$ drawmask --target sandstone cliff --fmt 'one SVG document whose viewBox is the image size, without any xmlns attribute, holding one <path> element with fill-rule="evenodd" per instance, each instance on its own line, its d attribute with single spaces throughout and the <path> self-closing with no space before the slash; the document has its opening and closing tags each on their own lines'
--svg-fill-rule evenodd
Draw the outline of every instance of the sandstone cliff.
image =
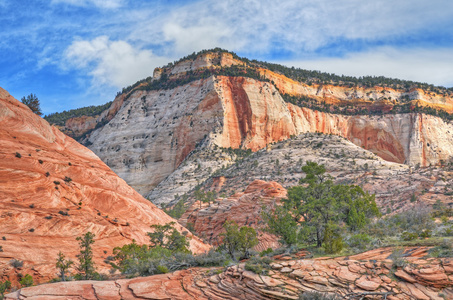
<svg viewBox="0 0 453 300">
<path fill-rule="evenodd" d="M 118 110 L 108 124 L 93 131 L 88 140 L 89 147 L 122 178 L 143 195 L 149 195 L 155 187 L 172 173 L 197 146 L 203 147 L 207 145 L 258 150 L 273 142 L 280 141 L 305 132 L 318 132 L 337 134 L 389 161 L 408 164 L 426 166 L 449 160 L 453 153 L 453 126 L 434 116 L 414 113 L 377 116 L 347 116 L 316 111 L 284 102 L 277 89 L 270 83 L 242 77 L 215 76 L 167 90 L 135 91 L 126 99 L 116 99 L 113 106 Z"/>
<path fill-rule="evenodd" d="M 147 232 L 151 231 L 150 225 L 167 223 L 175 221 L 141 196 L 129 186 L 110 169 L 92 152 L 47 123 L 28 108 L 0 88 L 0 165 L 0 229 L 2 252 L 0 252 L 0 275 L 15 282 L 17 273 L 34 275 L 36 282 L 46 281 L 56 276 L 55 264 L 57 253 L 61 251 L 74 260 L 79 247 L 75 238 L 89 231 L 95 234 L 95 259 L 101 271 L 105 271 L 107 265 L 101 263 L 106 256 L 111 255 L 113 248 L 131 242 L 133 238 L 139 243 L 148 243 Z M 191 249 L 198 253 L 210 248 L 194 236 L 191 241 Z M 25 262 L 21 269 L 14 269 L 10 264 L 11 258 Z M 188 231 L 177 224 L 178 231 Z"/>
<path fill-rule="evenodd" d="M 300 294 L 308 292 L 320 292 L 326 295 L 336 295 L 346 299 L 432 299 L 439 300 L 453 298 L 452 280 L 453 272 L 453 264 L 450 259 L 424 259 L 426 248 L 407 248 L 404 253 L 409 263 L 405 268 L 395 268 L 389 258 L 392 250 L 385 247 L 349 257 L 306 259 L 296 259 L 289 257 L 275 257 L 276 261 L 272 263 L 268 275 L 256 274 L 247 270 L 244 263 L 227 268 L 222 273 L 220 269 L 189 269 L 172 273 L 139 278 L 97 282 L 93 281 L 63 282 L 25 288 L 6 295 L 6 299 L 116 299 L 262 299 L 297 299 Z"/>
</svg>

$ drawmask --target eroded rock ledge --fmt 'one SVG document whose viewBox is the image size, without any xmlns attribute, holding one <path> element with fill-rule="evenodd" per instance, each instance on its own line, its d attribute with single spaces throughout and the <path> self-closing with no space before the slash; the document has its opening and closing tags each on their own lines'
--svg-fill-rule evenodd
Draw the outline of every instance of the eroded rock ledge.
<svg viewBox="0 0 453 300">
<path fill-rule="evenodd" d="M 406 248 L 405 254 L 408 264 L 403 268 L 396 268 L 388 258 L 391 253 L 391 248 L 377 249 L 353 256 L 334 258 L 296 259 L 280 256 L 272 265 L 268 276 L 259 275 L 245 269 L 245 263 L 230 267 L 222 272 L 220 268 L 195 268 L 172 273 L 131 279 L 122 279 L 114 281 L 86 281 L 55 283 L 21 289 L 7 295 L 5 299 L 147 299 L 298 299 L 298 294 L 310 291 L 341 295 L 347 299 L 352 299 L 354 295 L 367 295 L 365 299 L 383 299 L 385 294 L 388 299 L 453 299 L 453 259 L 424 258 L 428 249 L 424 247 Z"/>
</svg>

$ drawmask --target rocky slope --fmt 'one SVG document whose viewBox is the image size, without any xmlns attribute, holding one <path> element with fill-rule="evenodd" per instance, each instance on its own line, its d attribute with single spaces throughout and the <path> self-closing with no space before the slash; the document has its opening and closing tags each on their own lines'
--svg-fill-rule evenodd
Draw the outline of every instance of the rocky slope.
<svg viewBox="0 0 453 300">
<path fill-rule="evenodd" d="M 383 214 L 394 213 L 412 209 L 421 203 L 431 205 L 438 201 L 448 205 L 452 204 L 453 173 L 450 167 L 439 168 L 435 167 L 416 169 L 403 164 L 388 162 L 338 136 L 308 133 L 269 146 L 254 153 L 237 155 L 230 150 L 222 149 L 201 151 L 188 157 L 185 162 L 153 191 L 153 198 L 163 205 L 169 203 L 173 204 L 184 199 L 187 210 L 179 220 L 182 225 L 188 227 L 207 242 L 215 244 L 223 224 L 227 220 L 234 220 L 241 226 L 251 226 L 258 230 L 260 243 L 256 249 L 260 251 L 277 245 L 275 237 L 262 232 L 263 222 L 260 217 L 263 207 L 270 208 L 286 195 L 286 188 L 296 185 L 304 175 L 300 168 L 309 160 L 325 165 L 327 171 L 337 183 L 361 185 L 364 190 L 376 195 L 376 201 Z M 197 202 L 193 191 L 196 186 L 205 191 L 217 191 L 217 200 L 210 204 Z"/>
<path fill-rule="evenodd" d="M 453 277 L 453 262 L 449 259 L 422 258 L 426 255 L 426 248 L 406 248 L 404 254 L 408 264 L 404 267 L 396 267 L 389 257 L 392 252 L 390 248 L 383 248 L 348 257 L 307 259 L 297 259 L 280 256 L 272 263 L 267 275 L 257 274 L 247 269 L 244 263 L 230 267 L 220 273 L 215 269 L 189 269 L 172 273 L 139 278 L 97 282 L 93 281 L 85 281 L 56 283 L 26 288 L 6 295 L 6 299 L 137 299 L 297 299 L 299 294 L 311 292 L 320 292 L 324 294 L 341 296 L 348 299 L 451 299 L 453 295 L 452 281 Z"/>
<path fill-rule="evenodd" d="M 326 166 L 327 172 L 333 176 L 337 183 L 361 185 L 365 190 L 376 195 L 376 200 L 383 213 L 405 210 L 418 203 L 432 204 L 439 200 L 444 203 L 451 204 L 452 200 L 453 173 L 450 165 L 442 167 L 419 168 L 386 161 L 372 153 L 339 136 L 307 133 L 268 146 L 264 149 L 255 152 L 237 151 L 221 148 L 202 148 L 189 155 L 183 164 L 155 188 L 149 197 L 158 204 L 174 203 L 185 194 L 191 196 L 195 187 L 199 185 L 202 189 L 218 191 L 218 201 L 223 201 L 235 193 L 245 191 L 254 180 L 274 181 L 286 188 L 297 184 L 304 175 L 300 168 L 308 161 L 313 161 Z M 189 202 L 195 200 L 189 197 Z M 197 204 L 192 204 L 195 209 Z M 216 218 L 210 214 L 210 218 Z"/>
<path fill-rule="evenodd" d="M 263 230 L 263 223 L 261 219 L 261 214 L 263 207 L 270 208 L 287 195 L 286 190 L 282 186 L 275 182 L 267 182 L 259 180 L 255 180 L 242 192 L 236 193 L 230 197 L 224 199 L 220 198 L 213 204 L 195 202 L 183 215 L 178 221 L 184 226 L 190 225 L 191 231 L 195 233 L 209 244 L 217 245 L 220 241 L 219 234 L 223 232 L 223 224 L 227 220 L 236 222 L 240 226 L 247 226 L 255 228 L 258 234 L 259 244 L 253 249 L 260 252 L 270 248 L 274 249 L 279 247 L 278 238 L 271 234 Z"/>
<path fill-rule="evenodd" d="M 36 282 L 46 281 L 56 276 L 55 262 L 59 250 L 74 261 L 79 248 L 76 238 L 89 231 L 96 235 L 94 256 L 100 271 L 105 271 L 107 265 L 102 263 L 104 258 L 112 253 L 113 248 L 135 240 L 140 243 L 148 243 L 147 232 L 151 231 L 150 225 L 167 223 L 175 221 L 141 196 L 121 179 L 92 152 L 64 134 L 33 113 L 24 105 L 0 88 L 0 169 L 0 231 L 2 252 L 0 252 L 0 275 L 14 282 L 18 273 L 34 275 Z M 191 249 L 196 252 L 204 251 L 210 248 L 194 236 L 191 241 Z M 9 263 L 13 259 L 23 261 L 23 267 L 16 269 Z M 177 224 L 178 231 L 188 231 Z"/>
</svg>

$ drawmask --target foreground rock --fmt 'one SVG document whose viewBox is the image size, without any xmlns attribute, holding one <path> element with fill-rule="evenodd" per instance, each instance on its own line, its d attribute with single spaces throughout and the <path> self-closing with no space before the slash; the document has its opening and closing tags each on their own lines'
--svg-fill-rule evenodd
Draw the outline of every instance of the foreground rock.
<svg viewBox="0 0 453 300">
<path fill-rule="evenodd" d="M 350 257 L 287 260 L 277 261 L 271 265 L 268 275 L 259 275 L 245 269 L 245 263 L 230 267 L 218 274 L 219 268 L 210 269 L 190 269 L 172 273 L 140 278 L 98 282 L 94 281 L 83 281 L 48 284 L 23 289 L 7 295 L 5 299 L 148 299 L 297 299 L 300 293 L 315 291 L 331 295 L 336 294 L 348 299 L 383 299 L 451 299 L 453 295 L 452 283 L 453 269 L 453 259 L 422 259 L 426 254 L 426 248 L 407 248 L 405 254 L 407 259 L 411 264 L 403 269 L 393 267 L 392 261 L 387 259 L 392 249 L 386 248 L 371 251 Z"/>
<path fill-rule="evenodd" d="M 59 250 L 74 261 L 78 250 L 76 238 L 90 231 L 96 235 L 94 251 L 95 260 L 101 271 L 105 271 L 107 266 L 102 261 L 112 253 L 113 248 L 130 242 L 134 239 L 139 243 L 148 243 L 147 232 L 151 231 L 150 225 L 167 223 L 175 221 L 141 196 L 129 186 L 110 169 L 92 152 L 64 134 L 33 113 L 24 105 L 0 88 L 0 231 L 2 251 L 0 255 L 0 276 L 15 282 L 19 273 L 33 275 L 37 283 L 56 277 L 55 263 Z M 204 251 L 210 248 L 195 237 L 191 241 L 191 248 L 196 252 Z M 23 261 L 23 266 L 17 269 L 9 264 L 12 259 Z M 188 232 L 182 227 L 177 225 L 180 232 Z"/>
</svg>

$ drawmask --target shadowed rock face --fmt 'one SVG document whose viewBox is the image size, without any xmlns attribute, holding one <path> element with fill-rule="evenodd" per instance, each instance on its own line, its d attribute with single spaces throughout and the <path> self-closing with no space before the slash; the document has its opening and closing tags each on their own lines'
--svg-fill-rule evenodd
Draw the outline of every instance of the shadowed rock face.
<svg viewBox="0 0 453 300">
<path fill-rule="evenodd" d="M 35 283 L 47 280 L 56 276 L 55 262 L 59 250 L 74 260 L 79 248 L 76 238 L 90 231 L 96 235 L 94 251 L 95 259 L 101 271 L 105 271 L 107 265 L 102 264 L 103 259 L 112 253 L 113 248 L 131 242 L 133 238 L 139 243 L 149 243 L 146 233 L 150 231 L 150 225 L 168 223 L 174 220 L 145 199 L 122 180 L 92 152 L 64 134 L 33 113 L 24 105 L 0 88 L 0 234 L 4 239 L 1 244 L 4 250 L 0 254 L 0 274 L 15 282 L 15 273 L 30 274 L 35 277 Z M 196 253 L 210 248 L 194 237 L 191 242 L 191 247 Z M 23 268 L 18 271 L 8 264 L 14 258 L 25 262 Z M 182 227 L 177 225 L 179 231 L 187 231 Z"/>
<path fill-rule="evenodd" d="M 339 135 L 391 162 L 425 166 L 432 164 L 438 164 L 441 160 L 448 161 L 453 154 L 453 126 L 434 116 L 412 113 L 369 117 L 364 115 L 347 116 L 316 111 L 284 102 L 274 85 L 249 78 L 239 77 L 213 76 L 168 90 L 152 91 L 134 91 L 127 100 L 120 96 L 112 106 L 119 110 L 108 124 L 94 131 L 88 139 L 91 149 L 122 178 L 143 195 L 149 195 L 155 187 L 172 173 L 197 146 L 216 145 L 220 147 L 249 149 L 256 151 L 271 143 L 287 139 L 291 136 L 307 132 L 319 132 Z"/>
<path fill-rule="evenodd" d="M 315 291 L 331 295 L 335 294 L 351 300 L 354 295 L 361 297 L 368 293 L 367 299 L 433 299 L 441 300 L 440 292 L 449 300 L 453 295 L 452 283 L 450 279 L 453 274 L 453 264 L 447 259 L 421 259 L 426 253 L 427 248 L 407 248 L 405 255 L 410 264 L 403 268 L 398 268 L 393 276 L 392 262 L 388 258 L 392 250 L 385 247 L 349 257 L 306 259 L 299 259 L 280 257 L 272 264 L 268 275 L 258 275 L 245 269 L 245 263 L 230 267 L 218 274 L 218 268 L 210 269 L 189 269 L 172 273 L 131 279 L 122 279 L 114 281 L 83 281 L 47 284 L 23 289 L 7 295 L 5 299 L 68 299 L 131 299 L 289 299 L 298 299 L 298 294 Z"/>
</svg>

